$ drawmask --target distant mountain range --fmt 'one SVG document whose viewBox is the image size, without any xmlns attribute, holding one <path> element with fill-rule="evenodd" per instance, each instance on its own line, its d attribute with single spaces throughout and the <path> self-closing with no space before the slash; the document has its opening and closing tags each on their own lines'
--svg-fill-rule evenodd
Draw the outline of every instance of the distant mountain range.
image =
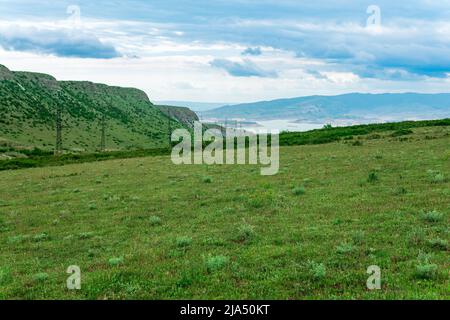
<svg viewBox="0 0 450 320">
<path fill-rule="evenodd" d="M 381 121 L 391 121 L 446 118 L 450 116 L 450 94 L 422 94 L 414 93 L 392 94 L 366 94 L 354 93 L 335 96 L 311 96 L 276 100 L 225 106 L 200 113 L 203 118 L 212 118 L 220 120 L 227 119 L 266 120 L 286 119 L 308 122 L 323 122 L 340 119 L 355 120 L 361 122 L 374 120 Z"/>
</svg>

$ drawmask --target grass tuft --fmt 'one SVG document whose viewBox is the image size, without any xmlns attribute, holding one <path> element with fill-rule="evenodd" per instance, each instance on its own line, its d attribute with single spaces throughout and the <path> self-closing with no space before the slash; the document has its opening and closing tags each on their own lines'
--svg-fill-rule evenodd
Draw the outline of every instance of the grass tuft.
<svg viewBox="0 0 450 320">
<path fill-rule="evenodd" d="M 430 262 L 430 255 L 422 253 L 420 253 L 418 257 L 418 264 L 416 265 L 415 276 L 416 278 L 426 280 L 431 280 L 436 278 L 438 274 L 438 267 L 437 265 Z"/>
<path fill-rule="evenodd" d="M 435 211 L 426 212 L 421 215 L 422 219 L 427 222 L 432 223 L 436 223 L 442 221 L 444 217 L 444 215 L 440 212 L 433 210 Z"/>
<path fill-rule="evenodd" d="M 241 242 L 247 242 L 255 238 L 256 234 L 256 233 L 253 226 L 250 225 L 245 223 L 239 226 L 237 236 L 237 240 Z"/>
<path fill-rule="evenodd" d="M 368 177 L 367 182 L 371 183 L 375 183 L 379 181 L 379 178 L 376 172 L 371 172 Z"/>
<path fill-rule="evenodd" d="M 176 239 L 176 246 L 179 248 L 186 248 L 192 245 L 193 239 L 190 237 L 180 237 Z"/>
<path fill-rule="evenodd" d="M 3 286 L 8 284 L 12 282 L 13 280 L 12 274 L 10 268 L 5 267 L 1 267 L 3 268 L 0 268 L 0 286 Z"/>
<path fill-rule="evenodd" d="M 49 240 L 49 235 L 46 233 L 43 233 L 36 235 L 33 237 L 33 241 L 36 242 L 40 242 L 44 241 Z"/>
<path fill-rule="evenodd" d="M 218 271 L 224 268 L 229 263 L 230 259 L 228 257 L 221 255 L 216 256 L 208 257 L 206 260 L 206 265 L 207 271 L 211 273 L 214 272 Z"/>
<path fill-rule="evenodd" d="M 206 176 L 202 178 L 203 183 L 209 184 L 212 183 L 213 179 L 211 177 L 207 176 Z"/>
<path fill-rule="evenodd" d="M 304 186 L 299 186 L 301 187 L 295 187 L 292 191 L 293 194 L 297 196 L 304 195 L 306 192 L 306 190 Z"/>
<path fill-rule="evenodd" d="M 33 275 L 33 280 L 37 282 L 42 282 L 46 281 L 49 277 L 50 276 L 46 273 L 38 273 Z"/>
<path fill-rule="evenodd" d="M 160 217 L 156 216 L 152 216 L 149 218 L 149 222 L 151 226 L 158 226 L 162 224 L 162 221 Z"/>
<path fill-rule="evenodd" d="M 353 252 L 355 248 L 352 244 L 346 243 L 342 243 L 336 247 L 336 252 L 339 254 L 347 254 Z"/>
<path fill-rule="evenodd" d="M 314 280 L 321 280 L 325 278 L 327 273 L 325 265 L 322 263 L 317 263 L 313 261 L 308 261 L 307 265 L 308 265 L 309 272 L 310 274 Z"/>
<path fill-rule="evenodd" d="M 124 258 L 122 257 L 113 257 L 108 260 L 109 265 L 113 266 L 117 266 L 123 264 L 124 260 Z"/>
<path fill-rule="evenodd" d="M 437 238 L 433 239 L 431 239 L 427 241 L 427 243 L 430 247 L 434 249 L 446 251 L 448 248 L 448 241 L 443 239 Z"/>
<path fill-rule="evenodd" d="M 444 174 L 439 171 L 432 170 L 428 170 L 428 174 L 430 182 L 434 184 L 437 184 L 446 182 L 446 179 Z"/>
</svg>

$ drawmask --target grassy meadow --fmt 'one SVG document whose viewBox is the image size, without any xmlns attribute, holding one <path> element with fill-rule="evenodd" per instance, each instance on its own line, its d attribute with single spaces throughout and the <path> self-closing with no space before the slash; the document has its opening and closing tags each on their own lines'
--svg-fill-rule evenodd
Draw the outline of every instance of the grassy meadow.
<svg viewBox="0 0 450 320">
<path fill-rule="evenodd" d="M 260 176 L 260 166 L 245 165 L 217 166 L 175 166 L 167 155 L 0 172 L 0 299 L 446 299 L 450 298 L 449 270 L 450 170 L 450 126 L 415 128 L 399 136 L 387 131 L 321 145 L 287 146 L 280 148 L 280 173 L 275 176 Z M 82 289 L 73 291 L 66 289 L 67 269 L 71 264 L 80 266 L 82 274 Z M 382 289 L 370 291 L 366 287 L 367 267 L 378 264 L 382 272 Z"/>
</svg>

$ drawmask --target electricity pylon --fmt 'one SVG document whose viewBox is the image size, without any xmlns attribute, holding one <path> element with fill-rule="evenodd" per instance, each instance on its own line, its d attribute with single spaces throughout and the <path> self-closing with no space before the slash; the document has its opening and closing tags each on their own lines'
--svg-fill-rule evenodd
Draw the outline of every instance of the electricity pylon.
<svg viewBox="0 0 450 320">
<path fill-rule="evenodd" d="M 56 142 L 54 154 L 58 155 L 62 154 L 63 149 L 62 142 L 62 112 L 60 103 L 58 103 L 56 109 L 56 120 L 55 118 L 56 126 Z"/>
<path fill-rule="evenodd" d="M 101 138 L 100 149 L 103 153 L 104 152 L 106 151 L 106 115 L 107 114 L 103 113 L 101 121 Z"/>
<path fill-rule="evenodd" d="M 172 145 L 171 138 L 172 132 L 171 117 L 171 113 L 168 107 L 168 141 L 169 149 L 170 149 Z"/>
</svg>

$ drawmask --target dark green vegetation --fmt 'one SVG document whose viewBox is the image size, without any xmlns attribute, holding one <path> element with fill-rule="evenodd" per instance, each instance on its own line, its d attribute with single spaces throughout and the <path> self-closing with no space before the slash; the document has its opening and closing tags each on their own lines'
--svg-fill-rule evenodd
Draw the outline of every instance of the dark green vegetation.
<svg viewBox="0 0 450 320">
<path fill-rule="evenodd" d="M 413 133 L 412 128 L 432 127 L 434 126 L 441 127 L 450 126 L 450 119 L 444 119 L 442 120 L 420 121 L 410 121 L 394 123 L 374 124 L 332 128 L 327 125 L 324 129 L 314 130 L 306 132 L 285 132 L 280 135 L 280 145 L 286 146 L 295 145 L 321 144 L 344 140 L 351 141 L 357 136 L 373 134 L 367 138 L 372 139 L 379 139 L 382 137 L 379 133 L 390 131 L 392 130 L 391 137 L 398 137 L 407 136 Z"/>
<path fill-rule="evenodd" d="M 383 137 L 383 133 L 389 132 L 389 138 L 396 138 L 401 140 L 408 139 L 408 136 L 415 132 L 410 129 L 426 127 L 450 127 L 450 119 L 439 120 L 378 124 L 331 128 L 327 127 L 323 129 L 300 133 L 293 133 L 285 132 L 280 135 L 280 146 L 323 144 L 339 141 L 343 141 L 354 146 L 361 146 L 364 141 L 357 139 L 360 136 L 367 135 L 367 139 L 377 140 Z M 38 148 L 30 149 L 17 148 L 7 143 L 3 143 L 3 147 L 0 140 L 0 153 L 7 154 L 12 152 L 14 155 L 14 159 L 0 161 L 0 170 L 49 166 L 58 165 L 123 158 L 143 157 L 153 155 L 159 155 L 170 154 L 170 149 L 166 148 L 128 151 L 121 151 L 102 153 L 74 153 L 55 158 L 51 151 L 45 151 Z M 433 136 L 425 136 L 425 139 L 433 139 Z"/>
<path fill-rule="evenodd" d="M 25 72 L 12 72 L 0 65 L 0 142 L 27 147 L 36 147 L 46 150 L 53 150 L 55 143 L 55 123 L 57 106 L 62 107 L 63 145 L 66 152 L 93 152 L 99 148 L 101 140 L 101 122 L 104 114 L 106 126 L 106 145 L 108 150 L 130 150 L 168 147 L 168 117 L 150 102 L 146 94 L 138 89 L 114 87 L 88 82 L 58 81 L 49 75 Z M 174 121 L 171 125 L 172 129 L 185 127 L 178 121 Z"/>
<path fill-rule="evenodd" d="M 259 166 L 175 166 L 167 156 L 115 160 L 54 167 L 0 172 L 0 298 L 93 299 L 365 299 L 448 299 L 449 288 L 450 162 L 450 126 L 430 126 L 411 128 L 412 134 L 395 136 L 399 128 L 360 136 L 356 145 L 345 139 L 327 144 L 281 147 L 280 174 L 269 177 L 261 176 Z M 79 292 L 66 290 L 67 268 L 70 264 L 80 266 L 82 273 L 82 288 Z M 382 273 L 382 290 L 369 291 L 366 287 L 367 267 L 378 264 Z"/>
<path fill-rule="evenodd" d="M 433 118 L 437 119 L 450 117 L 450 94 L 418 94 L 414 93 L 394 94 L 360 94 L 354 93 L 335 96 L 312 96 L 242 104 L 223 107 L 201 113 L 206 117 L 221 119 L 249 119 L 253 120 L 282 119 L 296 119 L 303 122 L 308 121 L 319 123 L 332 119 L 363 119 L 367 120 L 370 115 L 380 115 L 394 119 L 402 119 L 414 117 L 419 118 Z"/>
<path fill-rule="evenodd" d="M 25 149 L 14 151 L 15 157 L 9 160 L 0 160 L 0 171 L 27 168 L 53 166 L 57 166 L 78 163 L 102 161 L 116 159 L 135 158 L 170 154 L 170 148 L 136 150 L 130 151 L 117 151 L 88 153 L 69 153 L 59 156 L 54 156 L 52 151 L 44 151 L 36 148 L 31 150 Z"/>
</svg>

